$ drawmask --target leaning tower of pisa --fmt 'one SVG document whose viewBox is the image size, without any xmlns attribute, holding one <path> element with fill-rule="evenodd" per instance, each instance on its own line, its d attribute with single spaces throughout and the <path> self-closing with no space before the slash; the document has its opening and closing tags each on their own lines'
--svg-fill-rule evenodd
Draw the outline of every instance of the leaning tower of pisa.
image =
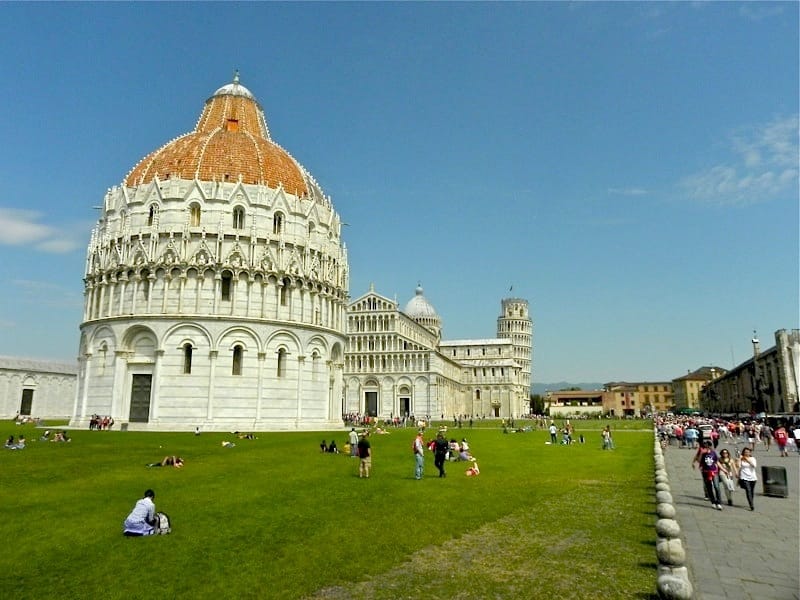
<svg viewBox="0 0 800 600">
<path fill-rule="evenodd" d="M 501 301 L 502 310 L 497 322 L 497 337 L 503 339 L 511 339 L 514 350 L 514 358 L 520 368 L 519 382 L 522 389 L 522 401 L 526 403 L 530 395 L 532 360 L 532 321 L 530 317 L 528 301 L 520 298 L 506 298 Z"/>
</svg>

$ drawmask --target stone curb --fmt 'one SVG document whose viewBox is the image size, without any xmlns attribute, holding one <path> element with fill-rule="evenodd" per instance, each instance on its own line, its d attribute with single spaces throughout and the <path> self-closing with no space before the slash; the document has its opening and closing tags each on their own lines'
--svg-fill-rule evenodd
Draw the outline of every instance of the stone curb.
<svg viewBox="0 0 800 600">
<path fill-rule="evenodd" d="M 662 450 L 657 430 L 654 427 L 654 447 L 656 512 L 659 518 L 656 523 L 656 552 L 659 563 L 658 569 L 657 588 L 659 598 L 666 600 L 692 600 L 695 596 L 686 565 L 686 550 L 680 537 L 681 531 L 679 523 L 675 519 L 676 513 Z"/>
</svg>

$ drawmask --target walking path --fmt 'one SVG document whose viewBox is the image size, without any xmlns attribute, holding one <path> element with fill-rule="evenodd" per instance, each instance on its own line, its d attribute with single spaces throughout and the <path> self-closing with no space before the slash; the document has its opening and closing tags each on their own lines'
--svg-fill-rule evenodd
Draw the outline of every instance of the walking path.
<svg viewBox="0 0 800 600">
<path fill-rule="evenodd" d="M 690 466 L 695 450 L 669 446 L 664 452 L 665 464 L 687 556 L 686 562 L 697 600 L 800 600 L 800 497 L 798 483 L 800 479 L 800 456 L 795 450 L 787 457 L 780 457 L 775 445 L 768 453 L 759 443 L 753 456 L 757 459 L 759 481 L 757 485 L 753 513 L 749 510 L 744 491 L 737 487 L 734 496 L 734 506 L 724 505 L 720 513 L 704 497 L 702 481 L 699 470 Z M 788 483 L 788 498 L 763 496 L 762 466 L 786 467 Z M 721 442 L 716 452 L 727 446 L 735 457 L 736 444 Z M 740 450 L 745 445 L 741 442 L 737 445 Z"/>
</svg>

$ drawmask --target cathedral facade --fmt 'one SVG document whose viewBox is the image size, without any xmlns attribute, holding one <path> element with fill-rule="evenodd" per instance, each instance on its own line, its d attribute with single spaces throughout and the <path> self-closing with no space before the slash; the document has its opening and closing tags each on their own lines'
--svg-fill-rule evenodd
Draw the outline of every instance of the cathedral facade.
<svg viewBox="0 0 800 600">
<path fill-rule="evenodd" d="M 415 294 L 402 310 L 396 302 L 372 290 L 350 303 L 347 314 L 347 340 L 344 370 L 344 412 L 385 418 L 414 416 L 418 418 L 489 417 L 511 418 L 529 413 L 532 345 L 532 325 L 526 300 L 517 298 L 503 299 L 497 323 L 497 337 L 492 339 L 441 340 L 443 322 L 424 294 L 422 287 L 417 287 Z"/>
<path fill-rule="evenodd" d="M 88 249 L 85 276 L 85 306 L 81 328 L 78 377 L 71 425 L 86 426 L 92 414 L 109 415 L 133 429 L 321 429 L 340 424 L 349 267 L 338 213 L 312 176 L 287 151 L 272 141 L 263 110 L 251 92 L 235 76 L 233 83 L 220 87 L 206 102 L 194 130 L 163 145 L 136 164 L 120 185 L 107 191 Z"/>
</svg>

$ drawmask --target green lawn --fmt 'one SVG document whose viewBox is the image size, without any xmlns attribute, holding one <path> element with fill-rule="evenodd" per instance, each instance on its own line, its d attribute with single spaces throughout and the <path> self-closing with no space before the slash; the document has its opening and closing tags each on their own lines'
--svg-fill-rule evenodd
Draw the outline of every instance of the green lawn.
<svg viewBox="0 0 800 600">
<path fill-rule="evenodd" d="M 465 463 L 449 463 L 447 479 L 436 478 L 432 454 L 426 454 L 426 478 L 413 480 L 412 428 L 373 436 L 373 475 L 368 481 L 357 478 L 357 460 L 341 455 L 320 454 L 318 444 L 331 433 L 260 433 L 257 440 L 239 440 L 224 434 L 101 432 L 75 431 L 69 444 L 34 442 L 40 431 L 1 421 L 3 438 L 24 431 L 30 441 L 25 451 L 0 451 L 0 502 L 3 507 L 0 535 L 6 547 L 0 555 L 0 592 L 6 598 L 362 598 L 366 599 L 605 598 L 651 598 L 656 587 L 652 438 L 649 422 L 613 422 L 616 451 L 600 451 L 600 422 L 577 422 L 577 432 L 586 434 L 586 445 L 549 446 L 547 432 L 505 434 L 490 424 L 451 431 L 449 437 L 467 437 L 482 469 L 479 478 L 464 477 Z M 148 486 L 156 491 L 156 507 L 171 515 L 173 534 L 148 538 L 124 538 L 120 532 L 123 519 Z M 186 458 L 185 469 L 144 467 L 170 453 Z M 344 430 L 335 436 L 341 449 L 347 437 Z M 221 440 L 236 441 L 236 448 L 221 448 Z"/>
</svg>

